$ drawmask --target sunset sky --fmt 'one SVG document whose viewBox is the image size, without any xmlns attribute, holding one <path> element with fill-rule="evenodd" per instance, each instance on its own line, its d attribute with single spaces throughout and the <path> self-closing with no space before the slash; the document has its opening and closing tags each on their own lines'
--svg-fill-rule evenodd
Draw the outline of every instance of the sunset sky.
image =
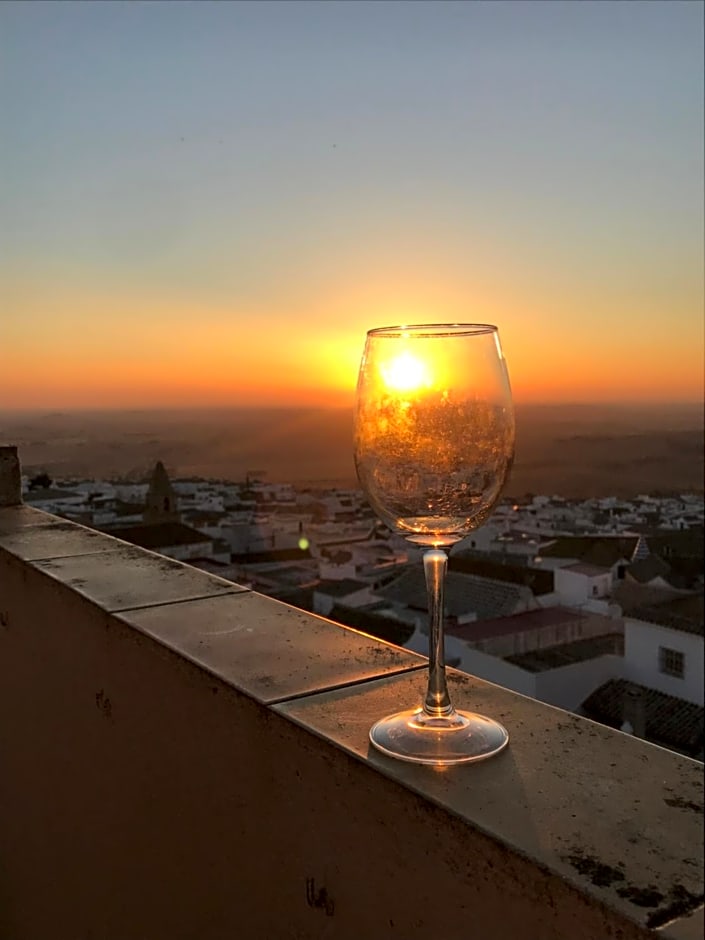
<svg viewBox="0 0 705 940">
<path fill-rule="evenodd" d="M 703 391 L 703 6 L 700 2 L 291 2 L 5 2 L 0 5 L 0 408 L 230 404 L 345 404 L 351 401 L 366 329 L 387 324 L 457 320 L 498 323 L 517 401 L 699 400 Z"/>
</svg>

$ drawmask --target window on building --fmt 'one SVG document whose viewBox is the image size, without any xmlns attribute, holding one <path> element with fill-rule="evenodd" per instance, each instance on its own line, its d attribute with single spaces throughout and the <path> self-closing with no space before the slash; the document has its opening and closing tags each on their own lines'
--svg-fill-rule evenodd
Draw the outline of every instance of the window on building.
<svg viewBox="0 0 705 940">
<path fill-rule="evenodd" d="M 663 647 L 659 647 L 659 666 L 661 673 L 680 678 L 684 678 L 684 663 L 685 657 L 682 652 Z"/>
</svg>

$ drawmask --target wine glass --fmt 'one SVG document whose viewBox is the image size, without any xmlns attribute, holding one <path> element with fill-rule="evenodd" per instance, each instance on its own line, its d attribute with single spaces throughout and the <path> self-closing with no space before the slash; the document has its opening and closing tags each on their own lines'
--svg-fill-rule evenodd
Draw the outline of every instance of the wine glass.
<svg viewBox="0 0 705 940">
<path fill-rule="evenodd" d="M 501 751 L 509 741 L 505 727 L 488 717 L 456 710 L 451 703 L 445 676 L 443 625 L 447 549 L 486 521 L 499 497 L 510 470 L 514 451 L 514 415 L 508 376 L 496 326 L 484 324 L 431 324 L 376 328 L 368 332 L 358 378 L 354 431 L 355 462 L 359 481 L 374 511 L 389 527 L 412 542 L 428 547 L 423 556 L 430 620 L 428 691 L 421 706 L 379 720 L 370 731 L 371 744 L 386 754 L 407 761 L 440 765 L 482 760 Z"/>
</svg>

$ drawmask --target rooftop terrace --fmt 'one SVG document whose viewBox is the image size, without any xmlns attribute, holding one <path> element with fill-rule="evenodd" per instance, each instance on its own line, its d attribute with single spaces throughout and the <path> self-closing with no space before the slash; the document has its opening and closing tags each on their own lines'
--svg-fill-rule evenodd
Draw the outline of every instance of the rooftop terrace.
<svg viewBox="0 0 705 940">
<path fill-rule="evenodd" d="M 13 448 L 0 448 L 0 839 L 0 936 L 19 940 L 232 938 L 346 938 L 580 940 L 654 938 L 694 940 L 703 933 L 703 765 L 603 726 L 451 670 L 450 684 L 457 703 L 496 716 L 510 730 L 510 747 L 488 762 L 441 771 L 394 761 L 371 749 L 367 734 L 374 719 L 420 699 L 424 686 L 425 659 L 166 558 L 19 504 L 19 473 Z"/>
</svg>

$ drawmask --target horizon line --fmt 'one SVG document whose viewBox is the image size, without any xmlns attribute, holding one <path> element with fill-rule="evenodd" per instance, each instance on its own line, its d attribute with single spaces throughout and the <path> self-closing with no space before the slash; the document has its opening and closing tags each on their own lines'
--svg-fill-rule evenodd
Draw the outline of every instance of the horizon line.
<svg viewBox="0 0 705 940">
<path fill-rule="evenodd" d="M 49 416 L 77 413 L 133 413 L 225 411 L 239 410 L 244 411 L 328 411 L 349 410 L 354 406 L 354 402 L 347 404 L 275 404 L 271 403 L 255 404 L 220 403 L 216 404 L 160 404 L 140 406 L 115 404 L 98 406 L 84 405 L 55 405 L 19 407 L 0 407 L 0 415 L 26 414 Z M 698 407 L 704 410 L 705 421 L 705 399 L 681 399 L 661 401 L 649 399 L 580 400 L 568 401 L 542 400 L 532 401 L 514 400 L 514 407 L 569 408 L 604 407 L 613 408 L 624 407 L 657 408 Z"/>
</svg>

